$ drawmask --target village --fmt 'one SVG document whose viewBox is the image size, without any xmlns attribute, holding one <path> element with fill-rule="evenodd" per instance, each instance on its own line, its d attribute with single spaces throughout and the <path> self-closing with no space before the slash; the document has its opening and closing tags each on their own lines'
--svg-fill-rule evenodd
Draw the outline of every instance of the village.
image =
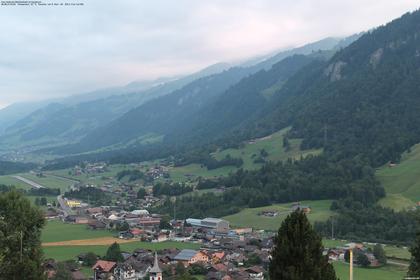
<svg viewBox="0 0 420 280">
<path fill-rule="evenodd" d="M 176 219 L 175 210 L 172 217 L 150 212 L 153 207 L 162 203 L 161 198 L 154 196 L 150 190 L 139 196 L 129 184 L 122 183 L 116 187 L 110 185 L 99 187 L 76 184 L 72 187 L 71 191 L 57 197 L 58 202 L 56 206 L 49 204 L 44 216 L 49 220 L 60 220 L 66 223 L 84 225 L 91 231 L 109 230 L 113 232 L 116 244 L 120 241 L 138 241 L 156 244 L 171 241 L 198 245 L 196 249 L 185 249 L 169 248 L 152 250 L 139 248 L 129 252 L 121 251 L 121 258 L 112 260 L 96 255 L 92 256 L 87 252 L 75 256 L 74 260 L 77 265 L 91 268 L 91 276 L 87 277 L 75 266 L 72 271 L 73 279 L 115 280 L 162 279 L 170 279 L 185 272 L 199 279 L 245 279 L 260 280 L 267 279 L 267 272 L 275 233 L 251 228 L 231 228 L 229 222 L 223 219 L 209 217 L 180 219 Z M 345 246 L 326 248 L 322 254 L 332 262 L 349 262 L 348 250 L 353 247 L 357 256 L 354 260 L 354 265 L 375 267 L 383 264 L 383 260 L 378 260 L 370 248 L 360 244 L 349 244 Z M 53 259 L 47 259 L 44 265 L 50 279 L 57 272 L 57 262 Z M 76 167 L 75 172 L 103 173 L 107 167 L 86 165 L 84 169 Z M 101 200 L 94 197 L 99 193 L 112 193 L 114 203 L 100 206 Z M 309 216 L 311 212 L 310 206 L 295 202 L 287 212 L 301 210 Z M 284 213 L 268 210 L 257 214 L 266 217 L 275 217 Z M 163 176 L 161 167 L 155 167 L 150 174 L 156 179 Z"/>
</svg>

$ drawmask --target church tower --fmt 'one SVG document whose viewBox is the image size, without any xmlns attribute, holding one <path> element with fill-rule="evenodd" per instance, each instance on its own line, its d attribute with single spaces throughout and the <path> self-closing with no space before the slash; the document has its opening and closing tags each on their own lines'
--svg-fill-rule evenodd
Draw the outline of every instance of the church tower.
<svg viewBox="0 0 420 280">
<path fill-rule="evenodd" d="M 154 264 L 150 271 L 149 272 L 150 276 L 150 280 L 162 280 L 162 271 L 159 266 L 157 255 L 156 251 L 155 253 L 155 257 Z"/>
</svg>

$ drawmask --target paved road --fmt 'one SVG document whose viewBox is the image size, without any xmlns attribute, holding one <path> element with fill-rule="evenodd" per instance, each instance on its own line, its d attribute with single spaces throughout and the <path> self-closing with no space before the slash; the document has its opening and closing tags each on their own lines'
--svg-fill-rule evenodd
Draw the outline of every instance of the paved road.
<svg viewBox="0 0 420 280">
<path fill-rule="evenodd" d="M 66 217 L 72 214 L 72 210 L 71 209 L 67 204 L 63 198 L 63 197 L 64 196 L 61 195 L 57 196 L 57 199 L 60 206 L 64 213 L 65 218 Z"/>
<path fill-rule="evenodd" d="M 13 178 L 14 178 L 27 184 L 28 184 L 34 188 L 38 189 L 47 188 L 35 182 L 20 176 L 13 176 Z"/>
</svg>

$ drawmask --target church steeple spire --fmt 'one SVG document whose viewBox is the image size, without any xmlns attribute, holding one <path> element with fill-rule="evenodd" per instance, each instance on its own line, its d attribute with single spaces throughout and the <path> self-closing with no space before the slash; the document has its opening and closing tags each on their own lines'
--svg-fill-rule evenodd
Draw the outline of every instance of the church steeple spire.
<svg viewBox="0 0 420 280">
<path fill-rule="evenodd" d="M 157 252 L 155 252 L 155 256 L 154 263 L 153 267 L 151 268 L 149 272 L 150 276 L 150 280 L 162 280 L 162 270 L 160 269 L 157 254 Z"/>
</svg>

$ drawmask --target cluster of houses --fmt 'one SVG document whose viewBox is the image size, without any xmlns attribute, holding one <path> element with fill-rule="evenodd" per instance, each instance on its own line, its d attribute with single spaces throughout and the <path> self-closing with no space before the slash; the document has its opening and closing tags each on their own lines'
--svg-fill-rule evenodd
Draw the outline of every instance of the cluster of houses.
<svg viewBox="0 0 420 280">
<path fill-rule="evenodd" d="M 344 262 L 347 261 L 345 255 L 346 257 L 346 252 L 348 252 L 351 247 L 355 255 L 362 254 L 366 256 L 370 267 L 377 267 L 381 265 L 379 261 L 369 249 L 364 244 L 358 243 L 349 243 L 342 246 L 330 249 L 325 249 L 324 254 L 328 255 L 329 260 L 333 262 L 334 261 L 340 261 Z M 354 262 L 357 266 L 357 260 L 358 259 L 354 258 Z"/>
<path fill-rule="evenodd" d="M 164 178 L 170 177 L 169 176 L 169 168 L 165 166 L 161 165 L 155 165 L 157 166 L 152 167 L 147 170 L 145 174 L 154 180 L 156 180 L 163 177 Z"/>
<path fill-rule="evenodd" d="M 263 267 L 269 265 L 268 252 L 261 254 L 264 258 L 259 265 L 244 266 L 235 262 L 242 255 L 242 259 L 246 259 L 246 252 L 238 247 L 238 254 L 234 250 L 230 251 L 216 250 L 169 249 L 163 250 L 158 253 L 154 253 L 150 250 L 139 249 L 130 254 L 124 254 L 124 261 L 119 263 L 110 261 L 98 260 L 92 268 L 93 279 L 98 280 L 133 280 L 144 279 L 148 276 L 151 279 L 161 279 L 169 278 L 177 273 L 177 266 L 181 265 L 187 269 L 191 267 L 199 267 L 201 275 L 210 280 L 223 279 L 223 280 L 240 279 L 244 279 L 261 280 L 265 279 L 266 269 Z"/>
<path fill-rule="evenodd" d="M 100 163 L 87 163 L 82 166 L 76 165 L 73 169 L 72 174 L 75 176 L 79 176 L 83 174 L 98 174 L 106 172 L 108 169 L 107 170 L 107 165 L 106 163 L 102 163 L 98 162 Z"/>
</svg>

